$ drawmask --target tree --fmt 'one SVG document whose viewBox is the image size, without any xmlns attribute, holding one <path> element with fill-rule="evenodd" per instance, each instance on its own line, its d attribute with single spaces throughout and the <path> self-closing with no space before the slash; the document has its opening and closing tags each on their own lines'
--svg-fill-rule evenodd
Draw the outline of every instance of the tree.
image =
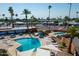
<svg viewBox="0 0 79 59">
<path fill-rule="evenodd" d="M 77 29 L 75 27 L 71 27 L 67 29 L 67 32 L 70 36 L 70 40 L 68 48 L 68 53 L 71 53 L 71 45 L 75 36 L 79 36 L 77 32 Z"/>
<path fill-rule="evenodd" d="M 5 22 L 8 23 L 8 19 L 9 18 L 5 17 Z"/>
<path fill-rule="evenodd" d="M 30 21 L 31 27 L 33 25 L 33 21 L 35 17 L 32 15 Z"/>
<path fill-rule="evenodd" d="M 19 14 L 15 14 L 16 20 L 15 18 L 16 21 L 15 22 L 19 21 L 18 17 L 17 19 L 18 15 Z"/>
<path fill-rule="evenodd" d="M 5 17 L 5 14 L 2 14 L 4 20 Z"/>
<path fill-rule="evenodd" d="M 57 20 L 55 20 L 54 23 L 54 25 L 58 25 L 59 21 Z"/>
<path fill-rule="evenodd" d="M 70 21 L 70 18 L 67 16 L 65 16 L 64 19 L 66 21 Z"/>
<path fill-rule="evenodd" d="M 61 22 L 62 19 L 60 15 L 58 18 L 57 16 L 57 20 L 60 20 Z"/>
<path fill-rule="evenodd" d="M 30 20 L 31 24 L 31 25 L 35 25 L 38 21 L 37 18 L 36 18 L 32 15 Z"/>
<path fill-rule="evenodd" d="M 17 20 L 18 15 L 19 14 L 15 14 Z"/>
<path fill-rule="evenodd" d="M 0 56 L 9 56 L 6 50 L 4 49 L 0 49 Z"/>
<path fill-rule="evenodd" d="M 77 10 L 76 14 L 76 18 L 78 18 L 78 14 L 79 12 Z"/>
<path fill-rule="evenodd" d="M 73 20 L 76 22 L 79 22 L 79 19 L 77 18 Z"/>
<path fill-rule="evenodd" d="M 24 9 L 23 14 L 24 14 L 26 19 L 25 20 L 27 28 L 28 30 L 29 28 L 28 25 L 29 27 L 28 22 L 27 15 L 32 13 L 26 9 Z"/>
<path fill-rule="evenodd" d="M 65 16 L 64 19 L 64 24 L 65 28 L 68 28 L 68 23 L 71 19 L 67 16 Z"/>
<path fill-rule="evenodd" d="M 14 11 L 12 7 L 8 7 L 10 8 L 8 10 L 11 16 L 11 18 L 12 28 L 14 28 L 14 22 L 13 18 L 14 14 Z"/>
</svg>

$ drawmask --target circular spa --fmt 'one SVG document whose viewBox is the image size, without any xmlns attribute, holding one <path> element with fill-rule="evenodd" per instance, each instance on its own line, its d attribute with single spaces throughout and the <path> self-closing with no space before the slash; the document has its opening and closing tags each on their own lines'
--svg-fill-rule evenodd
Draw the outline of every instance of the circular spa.
<svg viewBox="0 0 79 59">
<path fill-rule="evenodd" d="M 34 49 L 35 50 L 39 47 L 41 46 L 40 41 L 36 38 L 20 38 L 16 39 L 17 44 L 18 43 L 21 44 L 18 48 L 17 46 L 17 50 L 21 52 L 31 50 L 29 49 Z"/>
</svg>

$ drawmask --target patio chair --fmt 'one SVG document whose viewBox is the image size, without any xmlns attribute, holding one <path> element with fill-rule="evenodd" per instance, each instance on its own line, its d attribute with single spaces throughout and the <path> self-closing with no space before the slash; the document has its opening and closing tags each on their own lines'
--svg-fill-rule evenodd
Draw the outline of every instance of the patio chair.
<svg viewBox="0 0 79 59">
<path fill-rule="evenodd" d="M 0 35 L 0 39 L 4 39 L 5 38 L 3 34 L 1 37 Z"/>
<path fill-rule="evenodd" d="M 7 43 L 8 46 L 13 46 L 13 42 L 9 41 Z"/>
<path fill-rule="evenodd" d="M 39 36 L 38 35 L 37 31 L 36 33 L 34 33 L 35 36 Z"/>
<path fill-rule="evenodd" d="M 11 38 L 15 38 L 17 36 L 15 34 L 11 34 L 10 37 Z"/>
<path fill-rule="evenodd" d="M 24 35 L 22 34 L 24 33 L 19 33 L 20 36 Z"/>
<path fill-rule="evenodd" d="M 52 56 L 55 56 L 55 53 L 54 52 L 50 52 L 51 57 Z"/>
<path fill-rule="evenodd" d="M 44 32 L 38 32 L 39 37 L 42 38 L 45 36 Z"/>
<path fill-rule="evenodd" d="M 38 37 L 42 38 L 45 36 L 41 35 Z"/>
</svg>

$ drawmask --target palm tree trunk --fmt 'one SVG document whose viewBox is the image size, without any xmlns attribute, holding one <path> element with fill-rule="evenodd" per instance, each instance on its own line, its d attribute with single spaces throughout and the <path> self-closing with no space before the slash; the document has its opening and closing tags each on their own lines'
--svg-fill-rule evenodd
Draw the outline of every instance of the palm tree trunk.
<svg viewBox="0 0 79 59">
<path fill-rule="evenodd" d="M 14 25 L 14 21 L 12 24 L 12 28 L 16 27 Z"/>
<path fill-rule="evenodd" d="M 12 24 L 12 28 L 14 28 L 14 22 L 12 14 L 11 16 Z"/>
<path fill-rule="evenodd" d="M 74 37 L 71 37 L 68 48 L 68 53 L 71 53 L 71 48 Z"/>
<path fill-rule="evenodd" d="M 30 23 L 30 24 L 32 28 L 33 23 L 32 25 L 32 20 Z"/>
<path fill-rule="evenodd" d="M 26 16 L 26 24 L 28 31 L 29 29 L 28 25 L 27 14 Z"/>
<path fill-rule="evenodd" d="M 30 33 L 31 33 L 28 25 L 27 14 L 26 17 L 26 24 L 29 36 L 30 35 L 31 37 Z"/>
</svg>

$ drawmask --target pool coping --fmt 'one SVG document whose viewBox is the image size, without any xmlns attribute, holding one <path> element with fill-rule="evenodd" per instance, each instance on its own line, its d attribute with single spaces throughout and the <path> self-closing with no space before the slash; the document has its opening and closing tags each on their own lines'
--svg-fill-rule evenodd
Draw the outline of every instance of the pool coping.
<svg viewBox="0 0 79 59">
<path fill-rule="evenodd" d="M 17 42 L 16 41 L 18 38 L 16 39 L 15 40 L 16 44 L 18 44 L 20 45 L 17 47 L 16 48 L 17 53 L 18 52 L 22 52 L 18 50 L 17 49 L 18 47 L 19 47 L 23 44 L 21 44 Z M 39 40 L 40 44 L 40 45 L 39 49 L 42 45 L 42 43 L 39 39 L 40 38 L 35 38 Z M 33 48 L 29 50 L 35 49 Z M 27 36 L 26 38 L 28 38 Z M 23 50 L 23 52 L 24 52 L 24 51 Z M 33 52 L 33 51 L 32 50 L 32 52 Z"/>
</svg>

